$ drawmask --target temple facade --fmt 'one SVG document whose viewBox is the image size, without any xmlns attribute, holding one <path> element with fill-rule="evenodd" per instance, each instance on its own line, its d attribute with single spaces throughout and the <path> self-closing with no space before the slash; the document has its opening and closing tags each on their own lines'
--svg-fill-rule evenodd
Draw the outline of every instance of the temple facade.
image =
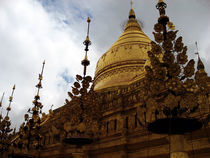
<svg viewBox="0 0 210 158">
<path fill-rule="evenodd" d="M 94 91 L 96 91 L 99 98 L 98 103 L 97 101 L 99 107 L 89 112 L 98 113 L 101 115 L 99 122 L 100 128 L 92 129 L 98 131 L 91 137 L 92 142 L 85 145 L 73 145 L 63 141 L 67 135 L 68 131 L 64 126 L 70 119 L 68 118 L 74 116 L 73 112 L 78 112 L 71 110 L 71 102 L 58 109 L 54 110 L 54 116 L 44 125 L 43 130 L 45 136 L 43 141 L 45 145 L 43 150 L 40 151 L 40 157 L 51 157 L 94 158 L 168 158 L 170 154 L 169 136 L 167 135 L 154 134 L 143 128 L 138 118 L 141 117 L 138 112 L 138 108 L 142 102 L 141 101 L 142 96 L 141 91 L 142 80 L 145 75 L 144 66 L 150 63 L 147 60 L 147 51 L 151 49 L 150 43 L 151 41 L 142 30 L 135 17 L 134 9 L 130 9 L 129 18 L 124 31 L 116 42 L 111 47 L 98 61 L 96 68 L 94 82 Z M 210 128 L 203 128 L 200 130 L 183 135 L 185 140 L 184 145 L 190 157 L 206 158 L 210 157 Z M 71 136 L 76 138 L 84 136 L 82 134 Z M 86 127 L 77 129 L 87 131 Z M 93 126 L 94 126 L 94 122 L 90 122 Z M 175 146 L 179 146 L 179 144 L 174 144 Z"/>
<path fill-rule="evenodd" d="M 27 153 L 27 155 L 33 157 L 37 155 L 42 158 L 130 158 L 169 158 L 172 151 L 178 149 L 180 150 L 185 149 L 190 158 L 210 158 L 210 124 L 208 123 L 202 128 L 193 132 L 184 134 L 182 143 L 180 144 L 175 141 L 170 145 L 171 139 L 177 139 L 166 134 L 156 134 L 147 130 L 140 120 L 142 116 L 139 107 L 143 105 L 142 97 L 144 98 L 142 91 L 143 80 L 146 74 L 145 70 L 145 66 L 150 64 L 147 53 L 151 48 L 151 39 L 142 31 L 141 27 L 137 21 L 135 13 L 133 8 L 131 8 L 124 31 L 113 45 L 101 57 L 98 61 L 95 72 L 95 76 L 93 80 L 87 76 L 84 80 L 78 75 L 75 80 L 83 86 L 74 83 L 73 95 L 70 91 L 68 95 L 72 98 L 71 101 L 67 101 L 65 105 L 59 108 L 54 110 L 52 115 L 41 127 L 41 132 L 43 136 L 42 142 L 43 148 Z M 78 96 L 81 91 L 86 95 Z M 91 88 L 88 89 L 89 85 L 93 81 Z M 84 87 L 88 90 L 87 92 Z"/>
</svg>

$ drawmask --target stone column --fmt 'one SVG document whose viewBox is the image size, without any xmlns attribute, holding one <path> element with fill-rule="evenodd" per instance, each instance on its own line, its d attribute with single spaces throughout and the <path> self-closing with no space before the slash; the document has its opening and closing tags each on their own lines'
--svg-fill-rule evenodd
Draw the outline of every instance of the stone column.
<svg viewBox="0 0 210 158">
<path fill-rule="evenodd" d="M 78 149 L 74 149 L 76 150 L 72 152 L 72 157 L 75 158 L 89 158 L 88 154 L 85 152 L 83 152 L 85 151 L 80 148 L 81 149 L 76 148 Z"/>
<path fill-rule="evenodd" d="M 187 153 L 185 148 L 186 144 L 185 146 L 186 142 L 184 136 L 185 135 L 171 135 L 169 136 L 170 146 L 170 158 L 189 158 L 188 153 Z"/>
<path fill-rule="evenodd" d="M 77 152 L 73 152 L 75 153 L 72 153 L 73 158 L 85 158 L 84 155 L 84 153 Z"/>
</svg>

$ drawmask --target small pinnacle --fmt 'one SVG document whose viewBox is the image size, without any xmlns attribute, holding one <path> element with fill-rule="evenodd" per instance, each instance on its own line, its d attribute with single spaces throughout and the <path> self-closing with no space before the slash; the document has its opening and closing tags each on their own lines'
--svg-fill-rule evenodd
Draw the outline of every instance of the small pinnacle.
<svg viewBox="0 0 210 158">
<path fill-rule="evenodd" d="M 84 67 L 84 77 L 86 75 L 86 71 L 87 67 L 90 63 L 90 62 L 87 57 L 87 53 L 89 50 L 89 46 L 91 45 L 91 41 L 89 39 L 89 31 L 91 19 L 88 17 L 87 20 L 88 24 L 87 33 L 86 39 L 83 43 L 85 46 L 85 50 L 84 48 L 85 52 L 85 59 L 81 61 L 81 63 Z"/>
<path fill-rule="evenodd" d="M 89 29 L 91 20 L 88 16 L 87 20 L 88 24 L 87 35 L 88 37 L 89 35 Z"/>
<path fill-rule="evenodd" d="M 204 70 L 205 68 L 203 63 L 201 59 L 199 53 L 197 40 L 195 43 L 197 51 L 195 54 L 198 55 L 198 59 L 197 68 L 199 70 Z"/>
<path fill-rule="evenodd" d="M 42 67 L 41 74 L 40 73 L 41 78 L 38 79 L 42 80 L 42 77 L 44 69 L 45 64 L 45 60 L 44 59 Z"/>
<path fill-rule="evenodd" d="M 133 7 L 133 2 L 134 1 L 130 0 L 131 10 Z"/>
<path fill-rule="evenodd" d="M 13 89 L 12 92 L 11 96 L 9 98 L 9 104 L 7 108 L 7 112 L 6 116 L 10 115 L 9 114 L 10 109 L 11 110 L 10 106 L 11 108 L 11 104 L 13 100 L 13 96 L 15 88 L 15 84 L 12 89 Z"/>
<path fill-rule="evenodd" d="M 197 52 L 194 54 L 198 55 L 199 58 L 199 54 L 197 40 L 195 43 Z"/>
<path fill-rule="evenodd" d="M 3 92 L 0 103 L 0 108 L 2 105 L 2 104 L 5 92 Z"/>
</svg>

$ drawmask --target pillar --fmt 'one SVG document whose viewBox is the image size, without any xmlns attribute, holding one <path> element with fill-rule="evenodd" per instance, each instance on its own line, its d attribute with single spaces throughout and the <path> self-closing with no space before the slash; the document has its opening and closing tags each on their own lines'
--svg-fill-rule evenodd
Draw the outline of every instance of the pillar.
<svg viewBox="0 0 210 158">
<path fill-rule="evenodd" d="M 169 136 L 170 146 L 170 158 L 189 158 L 188 153 L 187 154 L 185 146 L 186 142 L 184 136 L 185 135 L 171 135 Z"/>
<path fill-rule="evenodd" d="M 89 158 L 88 153 L 83 150 L 83 148 L 76 148 L 72 153 L 72 157 L 75 158 Z"/>
<path fill-rule="evenodd" d="M 75 152 L 76 153 L 72 153 L 73 158 L 84 158 L 84 154 L 83 153 Z"/>
</svg>

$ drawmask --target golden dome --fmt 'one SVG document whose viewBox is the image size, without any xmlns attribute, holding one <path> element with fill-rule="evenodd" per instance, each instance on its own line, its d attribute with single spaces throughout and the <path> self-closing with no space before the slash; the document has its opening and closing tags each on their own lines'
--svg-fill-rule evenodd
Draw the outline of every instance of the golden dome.
<svg viewBox="0 0 210 158">
<path fill-rule="evenodd" d="M 150 44 L 151 40 L 145 35 L 136 19 L 135 18 L 135 14 L 133 9 L 131 9 L 129 15 L 129 19 L 123 32 L 119 38 L 103 56 L 99 59 L 96 67 L 94 85 L 94 90 L 99 90 L 117 86 L 122 86 L 127 85 L 131 83 L 135 80 L 137 76 L 142 76 L 144 72 L 144 65 L 147 58 L 147 51 L 150 50 Z"/>
</svg>

